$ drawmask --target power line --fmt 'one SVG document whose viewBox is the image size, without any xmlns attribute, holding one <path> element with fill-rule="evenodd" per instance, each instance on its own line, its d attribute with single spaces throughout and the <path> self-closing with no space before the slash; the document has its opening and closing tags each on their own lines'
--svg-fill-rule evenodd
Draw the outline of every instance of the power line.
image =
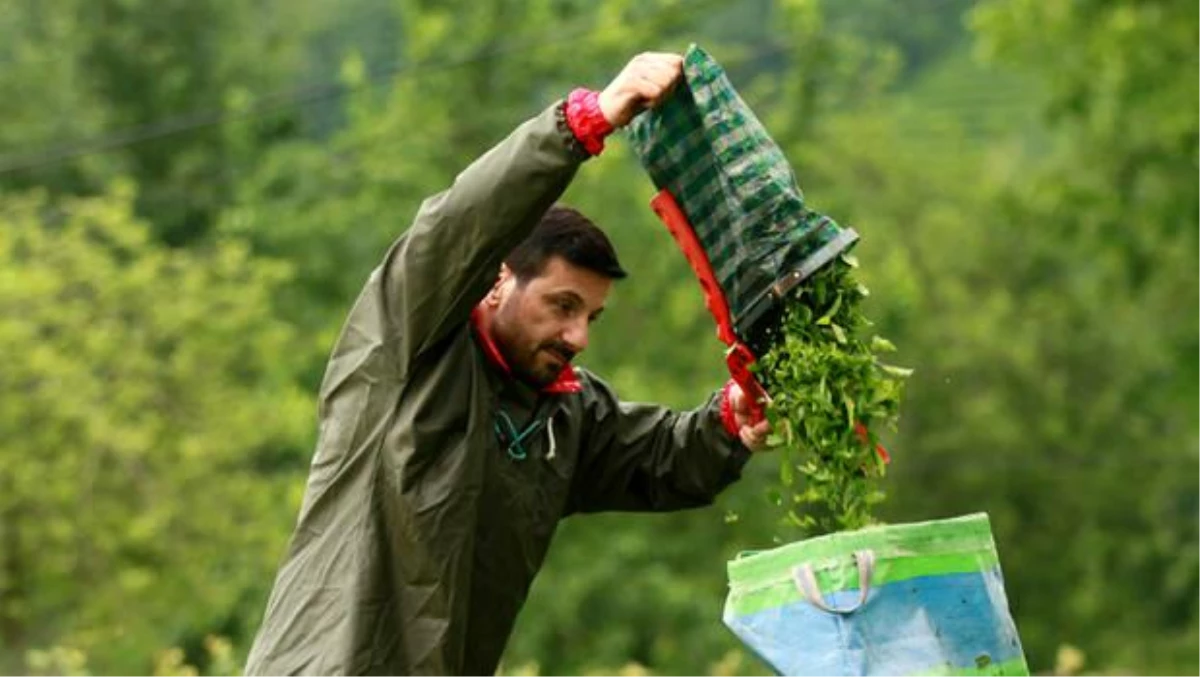
<svg viewBox="0 0 1200 677">
<path fill-rule="evenodd" d="M 81 143 L 64 145 L 36 153 L 16 157 L 0 155 L 0 175 L 39 168 L 82 156 L 114 150 L 156 139 L 237 121 L 260 117 L 292 107 L 309 105 L 326 100 L 337 98 L 360 88 L 382 84 L 389 75 L 396 76 L 412 71 L 434 72 L 456 68 L 503 55 L 511 50 L 497 49 L 461 59 L 443 62 L 409 65 L 391 65 L 370 70 L 362 84 L 352 86 L 337 82 L 318 83 L 294 89 L 270 93 L 259 97 L 247 108 L 239 111 L 211 110 L 195 111 L 103 135 Z"/>
<path fill-rule="evenodd" d="M 386 64 L 369 68 L 363 82 L 355 85 L 348 85 L 342 82 L 321 82 L 269 93 L 259 97 L 244 109 L 235 111 L 219 109 L 196 110 L 148 123 L 110 132 L 79 142 L 54 146 L 32 153 L 13 153 L 0 156 L 0 176 L 37 169 L 85 156 L 107 152 L 154 140 L 233 122 L 258 118 L 289 108 L 306 106 L 341 97 L 354 91 L 387 83 L 406 75 L 418 75 L 458 68 L 486 60 L 575 40 L 591 32 L 591 28 L 581 22 L 581 26 L 563 31 L 548 39 L 542 36 L 526 36 L 508 41 L 498 47 L 463 58 L 410 64 Z M 687 4 L 691 14 L 702 14 L 730 0 L 704 0 Z M 641 17 L 630 17 L 628 23 L 662 18 L 675 7 L 667 6 Z M 926 11 L 960 0 L 942 0 L 925 8 Z"/>
<path fill-rule="evenodd" d="M 576 40 L 593 31 L 581 22 L 581 26 L 558 32 L 552 38 L 525 36 L 510 40 L 493 49 L 488 49 L 467 57 L 410 64 L 388 64 L 369 68 L 362 84 L 350 85 L 340 82 L 322 82 L 266 94 L 257 98 L 245 109 L 236 111 L 213 109 L 192 111 L 161 120 L 107 133 L 82 142 L 62 145 L 27 154 L 12 154 L 0 156 L 0 175 L 32 170 L 64 162 L 79 157 L 111 151 L 145 142 L 233 122 L 256 118 L 297 106 L 305 106 L 340 97 L 360 89 L 385 84 L 405 75 L 420 75 L 454 69 L 488 60 Z M 710 9 L 729 0 L 709 0 L 702 3 L 695 3 L 690 9 Z M 656 13 L 631 19 L 643 21 L 662 18 L 672 7 L 664 7 Z"/>
</svg>

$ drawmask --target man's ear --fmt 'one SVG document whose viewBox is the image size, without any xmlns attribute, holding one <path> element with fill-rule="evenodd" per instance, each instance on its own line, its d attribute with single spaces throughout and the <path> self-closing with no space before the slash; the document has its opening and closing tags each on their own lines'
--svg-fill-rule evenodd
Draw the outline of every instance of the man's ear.
<svg viewBox="0 0 1200 677">
<path fill-rule="evenodd" d="M 502 263 L 497 278 L 488 294 L 485 298 L 485 302 L 492 307 L 498 307 L 504 296 L 506 286 L 512 282 L 515 278 L 510 268 L 504 263 Z"/>
</svg>

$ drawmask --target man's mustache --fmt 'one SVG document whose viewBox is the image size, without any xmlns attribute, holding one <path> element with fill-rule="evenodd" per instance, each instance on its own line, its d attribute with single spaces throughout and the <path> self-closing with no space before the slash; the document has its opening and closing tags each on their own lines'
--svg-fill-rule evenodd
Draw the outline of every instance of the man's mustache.
<svg viewBox="0 0 1200 677">
<path fill-rule="evenodd" d="M 569 362 L 574 358 L 577 353 L 565 342 L 556 340 L 544 342 L 539 346 L 539 349 L 551 351 L 558 354 L 565 362 Z"/>
</svg>

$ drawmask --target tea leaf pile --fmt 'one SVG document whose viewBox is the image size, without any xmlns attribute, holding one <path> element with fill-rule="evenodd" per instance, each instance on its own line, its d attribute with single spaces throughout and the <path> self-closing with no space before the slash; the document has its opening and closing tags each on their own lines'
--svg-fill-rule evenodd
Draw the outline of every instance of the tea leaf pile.
<svg viewBox="0 0 1200 677">
<path fill-rule="evenodd" d="M 780 485 L 768 497 L 785 510 L 784 521 L 805 536 L 860 528 L 873 524 L 872 507 L 885 497 L 878 485 L 887 468 L 877 450 L 877 433 L 884 428 L 896 429 L 904 380 L 912 371 L 887 364 L 879 356 L 896 350 L 890 342 L 876 334 L 864 339 L 872 324 L 858 309 L 868 290 L 854 279 L 854 258 L 844 254 L 804 281 L 787 301 L 772 347 L 757 364 L 758 377 L 772 397 L 766 412 L 773 428 L 767 444 L 780 453 Z"/>
</svg>

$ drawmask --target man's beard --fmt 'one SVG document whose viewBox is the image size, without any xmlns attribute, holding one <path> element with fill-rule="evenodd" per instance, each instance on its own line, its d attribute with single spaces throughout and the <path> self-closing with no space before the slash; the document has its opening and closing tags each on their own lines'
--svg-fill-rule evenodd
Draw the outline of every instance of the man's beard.
<svg viewBox="0 0 1200 677">
<path fill-rule="evenodd" d="M 532 352 L 520 357 L 504 354 L 514 373 L 520 380 L 537 389 L 542 389 L 554 382 L 563 370 L 568 366 L 575 355 L 574 351 L 562 341 L 552 340 L 540 343 Z M 555 361 L 545 362 L 542 356 L 547 353 L 553 354 Z M 501 344 L 501 351 L 505 353 L 505 348 Z"/>
<path fill-rule="evenodd" d="M 505 319 L 498 316 L 493 321 L 493 339 L 514 376 L 531 387 L 539 390 L 553 383 L 576 355 L 570 346 L 561 340 L 553 339 L 541 342 L 531 350 L 524 350 L 518 347 L 523 342 L 519 332 L 508 331 L 511 326 Z M 548 353 L 554 356 L 555 362 L 546 362 L 542 356 Z"/>
</svg>

